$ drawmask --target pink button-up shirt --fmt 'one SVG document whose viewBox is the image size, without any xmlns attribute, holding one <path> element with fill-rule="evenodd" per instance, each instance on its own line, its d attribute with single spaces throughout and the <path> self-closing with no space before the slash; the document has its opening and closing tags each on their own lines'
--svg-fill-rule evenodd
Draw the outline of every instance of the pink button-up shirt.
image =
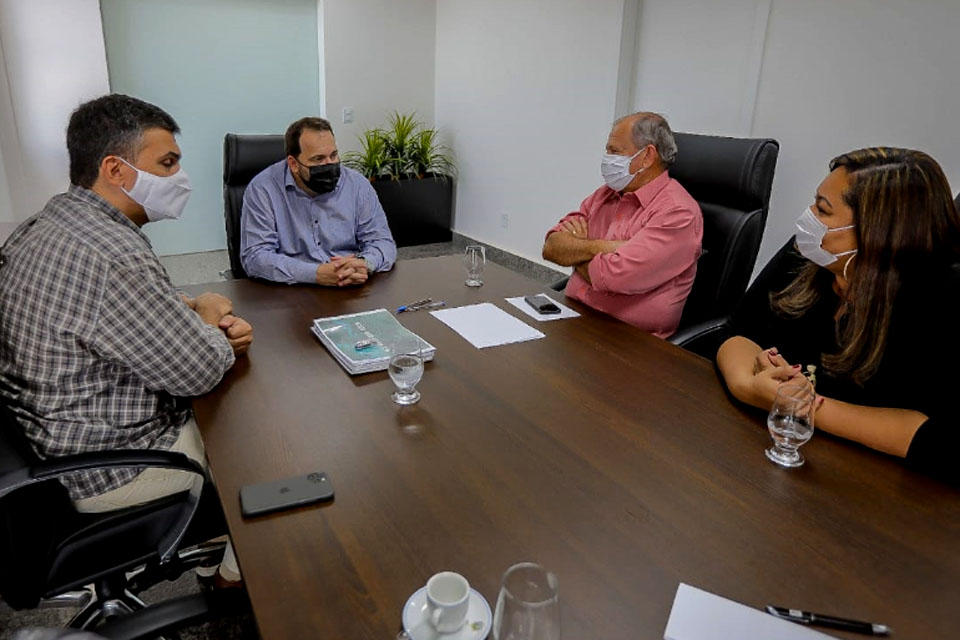
<svg viewBox="0 0 960 640">
<path fill-rule="evenodd" d="M 566 295 L 662 338 L 670 336 L 678 326 L 685 301 L 691 290 L 701 249 L 703 221 L 699 205 L 679 183 L 665 172 L 633 193 L 619 193 L 604 185 L 583 201 L 579 210 L 568 214 L 546 234 L 562 230 L 561 223 L 576 216 L 583 216 L 587 219 L 590 237 L 625 242 L 613 253 L 596 255 L 589 263 L 590 285 L 575 271 L 566 288 Z"/>
</svg>

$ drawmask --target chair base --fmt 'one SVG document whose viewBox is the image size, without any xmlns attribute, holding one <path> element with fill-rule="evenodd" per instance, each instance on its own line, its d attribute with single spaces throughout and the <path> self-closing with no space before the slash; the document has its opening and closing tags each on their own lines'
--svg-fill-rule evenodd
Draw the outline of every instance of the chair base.
<svg viewBox="0 0 960 640">
<path fill-rule="evenodd" d="M 175 581 L 185 572 L 196 568 L 216 566 L 222 561 L 226 546 L 226 541 L 206 543 L 181 551 L 169 562 L 164 564 L 154 563 L 149 563 L 140 568 L 137 572 L 128 576 L 127 586 L 135 595 L 163 581 Z"/>
<path fill-rule="evenodd" d="M 222 561 L 226 542 L 210 542 L 182 551 L 168 563 L 149 563 L 125 575 L 105 577 L 95 582 L 92 588 L 78 593 L 86 595 L 86 601 L 82 603 L 82 608 L 68 623 L 68 628 L 90 630 L 104 622 L 145 609 L 148 605 L 138 597 L 139 593 L 165 580 L 174 581 L 187 571 L 200 567 L 214 566 Z M 44 600 L 44 603 L 67 601 L 65 593 Z M 82 596 L 72 595 L 78 592 L 71 592 L 74 604 L 82 602 Z"/>
<path fill-rule="evenodd" d="M 92 588 L 87 588 L 63 593 L 40 601 L 38 607 L 43 609 L 66 608 L 75 608 L 80 609 L 88 605 L 91 600 L 95 598 Z"/>
<path fill-rule="evenodd" d="M 146 604 L 129 590 L 124 588 L 119 591 L 115 591 L 116 584 L 109 584 L 109 581 L 103 581 L 95 586 L 96 595 L 86 606 L 71 619 L 67 626 L 74 629 L 92 630 L 100 623 L 147 608 Z"/>
<path fill-rule="evenodd" d="M 250 604 L 245 591 L 241 589 L 225 589 L 218 591 L 207 591 L 154 604 L 147 608 L 113 620 L 98 628 L 95 632 L 108 640 L 175 639 L 179 630 L 203 621 L 217 619 L 230 615 L 250 612 Z"/>
</svg>

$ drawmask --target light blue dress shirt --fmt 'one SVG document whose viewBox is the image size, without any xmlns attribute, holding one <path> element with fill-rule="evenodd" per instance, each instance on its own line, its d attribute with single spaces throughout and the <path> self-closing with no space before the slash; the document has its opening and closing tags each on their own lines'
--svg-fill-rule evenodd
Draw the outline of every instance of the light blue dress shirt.
<svg viewBox="0 0 960 640">
<path fill-rule="evenodd" d="M 396 259 L 396 247 L 384 212 L 370 181 L 354 170 L 342 166 L 337 188 L 327 194 L 310 196 L 297 186 L 284 159 L 268 167 L 251 181 L 244 194 L 241 221 L 241 237 L 240 258 L 243 266 L 249 276 L 285 283 L 315 283 L 317 266 L 329 262 L 332 256 L 354 254 L 367 260 L 372 272 L 391 269 Z"/>
</svg>

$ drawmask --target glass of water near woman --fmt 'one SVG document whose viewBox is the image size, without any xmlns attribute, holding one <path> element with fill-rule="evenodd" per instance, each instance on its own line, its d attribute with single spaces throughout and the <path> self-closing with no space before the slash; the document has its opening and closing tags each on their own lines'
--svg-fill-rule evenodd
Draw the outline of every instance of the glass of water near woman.
<svg viewBox="0 0 960 640">
<path fill-rule="evenodd" d="M 814 415 L 816 407 L 816 395 L 811 384 L 805 381 L 797 383 L 792 382 L 783 384 L 778 388 L 774 401 L 769 413 L 767 424 L 775 445 L 765 450 L 767 458 L 780 466 L 791 468 L 802 466 L 806 460 L 797 450 L 812 437 L 814 430 Z"/>
<path fill-rule="evenodd" d="M 390 356 L 388 367 L 388 372 L 390 377 L 397 389 L 392 395 L 393 402 L 402 405 L 409 405 L 417 403 L 421 397 L 421 393 L 415 389 L 422 377 L 424 368 L 422 349 L 422 342 L 413 335 L 399 338 L 388 345 Z"/>
</svg>

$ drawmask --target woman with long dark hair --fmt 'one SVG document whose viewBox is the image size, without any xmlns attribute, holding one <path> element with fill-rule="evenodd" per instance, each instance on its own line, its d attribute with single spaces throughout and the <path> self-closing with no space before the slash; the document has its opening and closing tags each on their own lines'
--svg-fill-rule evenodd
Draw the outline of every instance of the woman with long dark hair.
<svg viewBox="0 0 960 640">
<path fill-rule="evenodd" d="M 831 160 L 829 174 L 818 187 L 814 203 L 797 220 L 797 236 L 779 251 L 752 285 L 731 320 L 733 335 L 718 350 L 717 363 L 732 394 L 743 402 L 769 410 L 780 383 L 799 380 L 810 364 L 816 368 L 817 428 L 902 458 L 930 471 L 957 476 L 956 447 L 960 442 L 960 431 L 955 423 L 960 335 L 960 219 L 946 178 L 938 163 L 925 153 L 906 149 L 870 148 L 847 153 Z"/>
</svg>

